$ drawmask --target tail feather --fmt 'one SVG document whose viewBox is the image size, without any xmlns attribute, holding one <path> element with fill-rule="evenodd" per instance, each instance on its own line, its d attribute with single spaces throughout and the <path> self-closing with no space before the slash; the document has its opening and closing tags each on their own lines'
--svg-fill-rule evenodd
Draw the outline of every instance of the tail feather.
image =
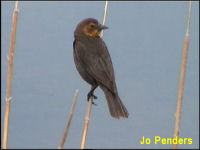
<svg viewBox="0 0 200 150">
<path fill-rule="evenodd" d="M 113 93 L 106 88 L 101 86 L 101 87 L 104 92 L 107 102 L 110 113 L 112 117 L 119 119 L 120 117 L 127 118 L 128 118 L 129 113 L 128 112 L 126 108 L 120 99 L 120 96 L 119 98 L 118 94 Z"/>
</svg>

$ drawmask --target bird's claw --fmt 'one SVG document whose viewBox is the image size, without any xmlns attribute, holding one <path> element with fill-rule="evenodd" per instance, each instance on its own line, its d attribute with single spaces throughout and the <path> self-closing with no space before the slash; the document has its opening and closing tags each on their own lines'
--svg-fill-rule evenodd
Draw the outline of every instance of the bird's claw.
<svg viewBox="0 0 200 150">
<path fill-rule="evenodd" d="M 92 101 L 92 104 L 96 106 L 98 105 Z"/>
<path fill-rule="evenodd" d="M 93 95 L 93 98 L 95 99 L 99 98 L 97 96 Z"/>
<path fill-rule="evenodd" d="M 90 97 L 93 97 L 93 99 L 97 99 L 98 97 L 93 94 L 88 94 L 87 98 L 89 99 L 87 99 L 89 102 Z M 98 105 L 92 101 L 92 104 L 96 106 Z"/>
<path fill-rule="evenodd" d="M 93 94 L 88 94 L 87 99 L 89 102 L 90 97 L 93 97 L 93 99 L 97 99 L 98 97 Z"/>
</svg>

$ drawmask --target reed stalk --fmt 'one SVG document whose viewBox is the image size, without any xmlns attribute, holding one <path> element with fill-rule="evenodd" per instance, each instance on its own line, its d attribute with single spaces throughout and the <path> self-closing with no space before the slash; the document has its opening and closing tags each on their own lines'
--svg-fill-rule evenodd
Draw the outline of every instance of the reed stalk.
<svg viewBox="0 0 200 150">
<path fill-rule="evenodd" d="M 179 85 L 178 93 L 177 104 L 175 116 L 174 134 L 174 138 L 179 137 L 179 132 L 181 117 L 181 113 L 182 103 L 184 88 L 185 75 L 186 71 L 187 58 L 188 54 L 189 40 L 189 32 L 190 24 L 191 8 L 191 1 L 189 1 L 188 14 L 188 18 L 186 32 L 184 42 L 183 48 L 182 61 L 180 76 Z M 173 144 L 172 148 L 175 149 L 177 149 L 178 144 Z"/>
<path fill-rule="evenodd" d="M 84 129 L 81 142 L 81 147 L 79 148 L 84 149 L 85 147 L 85 143 L 88 129 L 90 117 L 91 109 L 92 105 L 93 97 L 90 97 L 87 108 L 87 110 L 85 118 L 85 122 Z"/>
<path fill-rule="evenodd" d="M 61 141 L 60 146 L 59 144 L 58 149 L 63 149 L 65 143 L 68 133 L 72 119 L 74 112 L 77 98 L 78 94 L 78 90 L 76 90 L 75 93 L 71 107 L 70 111 L 66 125 L 66 127 L 62 138 Z"/>
<path fill-rule="evenodd" d="M 81 144 L 81 149 L 84 149 L 85 147 L 85 143 L 88 129 L 90 117 L 90 113 L 92 108 L 93 97 L 90 97 L 87 108 L 87 111 L 85 117 L 85 123 L 82 137 Z M 102 25 L 105 25 L 107 12 L 108 5 L 108 1 L 105 2 L 104 12 L 103 21 Z M 101 31 L 100 36 L 102 39 L 103 35 L 103 31 Z"/>
<path fill-rule="evenodd" d="M 86 116 L 85 117 L 85 121 L 83 133 L 82 137 L 81 144 L 80 148 L 83 149 L 85 148 L 86 137 L 87 135 L 89 123 L 90 118 L 90 114 L 93 100 L 93 97 L 90 97 L 87 108 Z M 108 1 L 105 2 L 104 13 L 103 21 L 102 25 L 105 25 L 106 18 L 107 12 Z M 103 31 L 101 31 L 100 36 L 102 39 L 103 35 Z"/>
<path fill-rule="evenodd" d="M 17 25 L 18 15 L 18 1 L 15 2 L 15 7 L 13 13 L 12 21 L 11 34 L 10 46 L 9 50 L 8 63 L 7 82 L 6 96 L 5 101 L 5 107 L 4 124 L 3 139 L 3 143 L 2 147 L 3 149 L 7 149 L 8 138 L 9 128 L 10 113 L 11 103 L 11 98 L 12 82 L 13 68 L 14 52 L 15 48 L 16 34 Z"/>
<path fill-rule="evenodd" d="M 108 1 L 106 0 L 104 10 L 104 14 L 103 21 L 102 25 L 105 25 L 106 18 L 107 14 L 107 11 Z M 100 37 L 103 37 L 104 30 L 102 30 L 100 34 Z"/>
</svg>

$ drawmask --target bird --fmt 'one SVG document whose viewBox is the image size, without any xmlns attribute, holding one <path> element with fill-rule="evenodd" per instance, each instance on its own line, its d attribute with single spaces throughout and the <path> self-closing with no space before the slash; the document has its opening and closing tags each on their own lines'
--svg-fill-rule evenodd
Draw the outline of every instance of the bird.
<svg viewBox="0 0 200 150">
<path fill-rule="evenodd" d="M 92 96 L 95 100 L 98 97 L 94 95 L 94 91 L 98 86 L 103 90 L 108 106 L 111 116 L 117 119 L 124 118 L 128 118 L 129 114 L 126 108 L 122 102 L 118 94 L 115 78 L 113 66 L 110 54 L 104 41 L 100 36 L 102 30 L 108 29 L 108 27 L 100 24 L 97 19 L 91 18 L 86 18 L 79 23 L 76 27 L 74 32 L 73 53 L 75 65 L 77 70 L 80 75 L 87 83 L 91 85 L 91 89 L 87 95 L 87 101 Z"/>
</svg>

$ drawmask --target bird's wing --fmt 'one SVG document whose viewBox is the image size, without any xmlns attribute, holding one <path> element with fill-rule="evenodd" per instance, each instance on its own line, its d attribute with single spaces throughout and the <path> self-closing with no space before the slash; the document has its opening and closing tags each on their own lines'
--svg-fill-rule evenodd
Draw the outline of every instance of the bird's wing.
<svg viewBox="0 0 200 150">
<path fill-rule="evenodd" d="M 84 52 L 86 48 L 85 47 L 82 43 L 76 40 L 74 40 L 73 45 L 73 52 L 75 64 L 78 71 L 82 78 L 86 81 L 92 85 L 93 83 L 94 82 L 95 82 L 91 75 L 87 73 L 89 72 L 86 70 L 87 66 L 85 58 L 86 58 L 86 56 L 85 52 Z"/>
<path fill-rule="evenodd" d="M 115 81 L 114 71 L 110 55 L 104 42 L 102 41 L 104 40 L 99 40 L 98 47 L 96 47 L 96 50 L 98 55 L 95 54 L 93 57 L 94 58 L 89 60 L 91 60 L 90 64 L 88 64 L 88 71 L 90 75 L 96 78 L 97 82 L 106 87 L 110 90 L 110 91 L 115 92 L 116 88 Z"/>
<path fill-rule="evenodd" d="M 98 40 L 96 44 L 93 45 L 99 45 L 94 47 L 86 45 L 80 41 L 76 41 L 74 45 L 74 50 L 75 56 L 78 61 L 80 66 L 79 69 L 84 69 L 84 76 L 87 74 L 89 79 L 90 78 L 94 80 L 99 84 L 109 89 L 110 91 L 115 92 L 116 88 L 115 81 L 114 71 L 110 55 L 104 42 L 102 41 L 104 40 Z M 87 77 L 82 77 L 85 79 L 87 78 Z"/>
</svg>

